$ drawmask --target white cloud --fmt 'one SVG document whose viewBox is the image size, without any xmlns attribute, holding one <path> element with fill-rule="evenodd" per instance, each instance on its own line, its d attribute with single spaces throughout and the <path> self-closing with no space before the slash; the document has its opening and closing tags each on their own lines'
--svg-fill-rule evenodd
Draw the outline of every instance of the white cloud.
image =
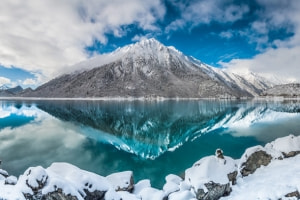
<svg viewBox="0 0 300 200">
<path fill-rule="evenodd" d="M 148 34 L 142 35 L 135 35 L 132 39 L 133 42 L 142 41 L 140 40 L 148 39 L 154 36 L 152 35 L 154 34 L 149 33 Z"/>
<path fill-rule="evenodd" d="M 23 85 L 35 85 L 36 84 L 36 80 L 29 78 L 27 80 L 26 78 L 23 82 Z"/>
<path fill-rule="evenodd" d="M 3 77 L 0 77 L 0 86 L 5 85 L 3 84 L 7 85 L 5 84 L 11 84 L 11 80 L 7 78 Z"/>
<path fill-rule="evenodd" d="M 224 31 L 219 34 L 220 36 L 220 37 L 228 39 L 232 38 L 234 36 L 234 32 L 231 30 L 229 31 Z"/>
<path fill-rule="evenodd" d="M 30 71 L 40 71 L 44 76 L 51 77 L 64 72 L 64 66 L 73 64 L 86 59 L 88 56 L 84 51 L 84 47 L 91 45 L 96 38 L 103 43 L 107 43 L 106 33 L 111 33 L 119 37 L 127 33 L 120 26 L 134 23 L 145 30 L 157 30 L 155 23 L 158 19 L 162 19 L 165 13 L 165 9 L 159 0 L 130 0 L 126 1 L 122 0 L 113 0 L 109 1 L 103 0 L 29 0 L 25 1 L 21 0 L 2 0 L 0 8 L 0 63 L 5 66 L 9 66 L 14 65 Z"/>
<path fill-rule="evenodd" d="M 231 0 L 222 0 L 224 1 L 216 0 L 210 0 L 208 1 L 202 0 L 200 1 L 193 1 L 188 4 L 178 3 L 174 3 L 174 6 L 178 7 L 181 13 L 181 18 L 177 19 L 171 23 L 166 28 L 167 33 L 174 30 L 181 29 L 187 26 L 191 28 L 200 24 L 208 24 L 214 21 L 222 23 L 234 22 L 242 18 L 244 14 L 249 11 L 249 7 L 245 4 L 239 5 L 234 5 Z"/>
<path fill-rule="evenodd" d="M 272 1 L 262 0 L 257 1 L 265 8 L 264 12 L 258 13 L 260 17 L 257 21 L 253 22 L 250 31 L 254 33 L 251 37 L 252 42 L 256 42 L 259 44 L 267 44 L 270 46 L 269 47 L 251 59 L 234 59 L 227 63 L 220 63 L 225 67 L 230 68 L 228 69 L 240 73 L 244 73 L 251 71 L 262 74 L 269 78 L 277 77 L 286 82 L 300 81 L 300 67 L 299 69 L 300 58 L 300 1 L 284 1 L 276 0 Z M 281 28 L 290 29 L 294 34 L 291 38 L 283 40 L 275 40 L 272 44 L 268 44 L 268 38 L 267 34 L 273 30 L 279 29 Z"/>
</svg>

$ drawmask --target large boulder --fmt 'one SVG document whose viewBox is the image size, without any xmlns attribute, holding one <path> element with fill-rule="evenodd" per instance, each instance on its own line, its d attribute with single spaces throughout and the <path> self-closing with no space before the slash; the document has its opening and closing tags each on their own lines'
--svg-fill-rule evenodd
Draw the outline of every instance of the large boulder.
<svg viewBox="0 0 300 200">
<path fill-rule="evenodd" d="M 53 192 L 51 192 L 42 196 L 41 199 L 42 200 L 79 200 L 76 197 L 69 194 L 70 195 L 66 195 L 62 192 L 61 188 L 60 190 Z"/>
<path fill-rule="evenodd" d="M 257 147 L 248 148 L 244 154 L 243 155 L 241 159 L 240 170 L 240 174 L 241 172 L 242 176 L 247 176 L 250 174 L 252 174 L 259 168 L 263 165 L 263 166 L 267 166 L 271 161 L 272 160 L 272 156 L 266 152 L 266 151 L 263 147 L 259 146 L 255 146 Z"/>
<path fill-rule="evenodd" d="M 272 142 L 267 144 L 266 144 L 265 148 L 268 149 L 273 149 L 279 152 L 281 152 L 285 159 L 286 158 L 293 157 L 299 154 L 300 154 L 300 136 L 289 135 L 289 136 L 278 138 Z"/>
<path fill-rule="evenodd" d="M 107 176 L 106 178 L 112 185 L 116 192 L 117 191 L 125 191 L 132 192 L 134 188 L 134 184 L 133 173 L 132 171 L 126 171 L 122 172 L 114 173 L 112 174 Z"/>
<path fill-rule="evenodd" d="M 219 199 L 220 197 L 229 195 L 231 191 L 231 184 L 235 181 L 237 173 L 237 168 L 236 161 L 229 157 L 223 155 L 223 151 L 217 149 L 216 156 L 209 156 L 203 158 L 197 162 L 190 168 L 185 171 L 185 181 L 192 186 L 195 192 L 197 199 L 212 200 Z"/>
</svg>

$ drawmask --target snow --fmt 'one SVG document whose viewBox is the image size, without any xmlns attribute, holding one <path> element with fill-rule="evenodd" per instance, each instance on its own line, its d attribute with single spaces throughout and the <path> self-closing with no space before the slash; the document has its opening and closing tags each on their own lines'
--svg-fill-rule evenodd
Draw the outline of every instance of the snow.
<svg viewBox="0 0 300 200">
<path fill-rule="evenodd" d="M 190 168 L 185 171 L 185 181 L 194 187 L 196 190 L 201 188 L 205 190 L 206 190 L 204 183 L 212 182 L 221 184 L 225 184 L 230 183 L 228 179 L 227 174 L 237 171 L 237 166 L 236 161 L 229 157 L 225 156 L 224 155 L 224 159 L 220 159 L 214 156 L 209 156 L 203 158 L 197 162 Z"/>
<path fill-rule="evenodd" d="M 258 146 L 251 147 L 247 149 L 246 150 L 242 156 L 239 162 L 241 163 L 239 164 L 245 163 L 250 156 L 254 153 L 260 151 L 266 151 L 266 149 L 260 145 L 256 145 Z"/>
<path fill-rule="evenodd" d="M 85 188 L 91 191 L 97 190 L 101 191 L 105 191 L 109 189 L 109 185 L 110 185 L 107 180 L 103 177 L 94 173 L 89 172 L 84 170 L 82 170 L 70 164 L 66 163 L 54 163 L 46 170 L 48 170 L 54 173 L 75 185 L 78 189 L 81 188 Z"/>
<path fill-rule="evenodd" d="M 170 175 L 166 176 L 165 181 L 166 179 L 166 183 L 163 187 L 163 190 L 166 196 L 170 194 L 180 190 L 180 185 L 183 180 L 179 176 L 172 174 L 168 174 Z"/>
<path fill-rule="evenodd" d="M 139 198 L 135 195 L 124 191 L 120 191 L 118 192 L 117 192 L 120 196 L 122 200 L 140 200 L 140 198 Z"/>
<path fill-rule="evenodd" d="M 275 160 L 271 162 L 268 166 L 257 169 L 255 173 L 243 178 L 244 179 L 238 179 L 237 185 L 233 186 L 230 196 L 221 198 L 223 200 L 241 200 L 239 199 L 248 200 L 258 199 L 260 200 L 279 199 L 284 197 L 284 195 L 297 190 L 300 191 L 300 172 L 299 168 L 300 164 L 300 155 L 295 157 L 282 160 Z"/>
<path fill-rule="evenodd" d="M 111 189 L 107 191 L 105 195 L 105 200 L 122 200 L 121 195 L 120 197 L 120 193 L 119 195 L 115 190 Z"/>
<path fill-rule="evenodd" d="M 272 142 L 266 145 L 266 148 L 272 148 L 276 150 L 281 152 L 288 153 L 294 151 L 299 151 L 300 149 L 300 136 L 297 137 L 293 135 L 291 135 L 281 138 L 279 138 Z"/>
<path fill-rule="evenodd" d="M 190 191 L 178 191 L 180 192 L 176 192 L 171 194 L 170 195 L 168 199 L 169 200 L 196 200 L 195 195 L 195 194 Z"/>
<path fill-rule="evenodd" d="M 139 194 L 142 200 L 163 200 L 163 199 L 165 195 L 163 191 L 153 188 L 146 188 L 142 190 Z"/>
<path fill-rule="evenodd" d="M 4 185 L 0 179 L 0 199 L 15 200 L 25 200 L 25 198 L 22 192 L 14 187 L 13 185 Z"/>
<path fill-rule="evenodd" d="M 173 182 L 168 182 L 163 186 L 163 190 L 166 196 L 167 195 L 168 195 L 172 193 L 180 190 L 179 185 Z"/>
<path fill-rule="evenodd" d="M 173 174 L 168 174 L 170 175 L 167 175 L 165 179 L 167 183 L 168 182 L 172 182 L 175 183 L 179 185 L 181 181 L 183 181 L 181 177 L 178 176 Z"/>
<path fill-rule="evenodd" d="M 133 172 L 131 171 L 123 171 L 125 172 L 114 173 L 106 177 L 106 178 L 112 185 L 115 190 L 128 190 L 126 189 L 130 187 L 132 176 L 133 178 Z"/>
<path fill-rule="evenodd" d="M 133 192 L 133 194 L 138 195 L 142 190 L 146 188 L 150 188 L 151 186 L 150 180 L 148 179 L 144 179 L 146 180 L 142 180 L 135 184 Z"/>
<path fill-rule="evenodd" d="M 5 179 L 5 183 L 11 185 L 15 185 L 17 182 L 17 177 L 13 176 L 10 176 Z"/>
<path fill-rule="evenodd" d="M 8 172 L 2 169 L 0 169 L 0 175 L 7 176 L 8 176 Z"/>
</svg>

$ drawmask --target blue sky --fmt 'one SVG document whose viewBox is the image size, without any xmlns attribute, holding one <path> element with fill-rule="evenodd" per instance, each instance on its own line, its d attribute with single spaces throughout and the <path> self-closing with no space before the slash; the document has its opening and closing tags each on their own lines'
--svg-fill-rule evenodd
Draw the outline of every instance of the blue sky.
<svg viewBox="0 0 300 200">
<path fill-rule="evenodd" d="M 300 61 L 300 1 L 296 0 L 205 0 L 114 0 L 109 1 L 103 0 L 31 0 L 25 1 L 19 0 L 13 1 L 5 0 L 1 2 L 0 13 L 0 85 L 4 84 L 11 86 L 35 87 L 65 72 L 67 67 L 94 56 L 112 51 L 119 47 L 136 42 L 144 38 L 155 38 L 167 46 L 173 46 L 184 53 L 215 67 L 225 68 L 236 73 L 247 73 L 251 71 L 261 74 L 270 79 L 278 77 L 288 81 L 300 81 L 300 69 L 298 65 Z"/>
</svg>

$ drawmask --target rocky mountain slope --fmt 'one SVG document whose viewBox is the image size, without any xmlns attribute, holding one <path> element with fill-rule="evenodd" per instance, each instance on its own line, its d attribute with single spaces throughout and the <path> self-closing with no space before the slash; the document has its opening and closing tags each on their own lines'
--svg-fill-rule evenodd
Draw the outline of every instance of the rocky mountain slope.
<svg viewBox="0 0 300 200">
<path fill-rule="evenodd" d="M 19 94 L 23 91 L 23 88 L 21 86 L 17 86 L 13 88 L 10 88 L 4 85 L 3 84 L 0 88 L 0 97 L 11 97 L 15 96 Z"/>
<path fill-rule="evenodd" d="M 193 58 L 186 56 L 173 47 L 167 47 L 163 45 L 155 39 L 148 39 L 137 43 L 120 48 L 109 54 L 99 56 L 73 66 L 73 68 L 82 70 L 70 74 L 66 74 L 56 78 L 39 87 L 34 91 L 24 93 L 23 96 L 40 97 L 138 97 L 195 98 L 229 98 L 252 97 L 257 95 L 265 89 L 269 88 L 272 84 L 254 76 L 247 78 L 215 68 L 209 66 Z"/>
<path fill-rule="evenodd" d="M 289 84 L 277 85 L 262 92 L 261 96 L 268 96 L 272 97 L 275 96 L 279 96 L 291 98 L 300 97 L 300 84 L 298 83 L 291 83 Z"/>
</svg>

